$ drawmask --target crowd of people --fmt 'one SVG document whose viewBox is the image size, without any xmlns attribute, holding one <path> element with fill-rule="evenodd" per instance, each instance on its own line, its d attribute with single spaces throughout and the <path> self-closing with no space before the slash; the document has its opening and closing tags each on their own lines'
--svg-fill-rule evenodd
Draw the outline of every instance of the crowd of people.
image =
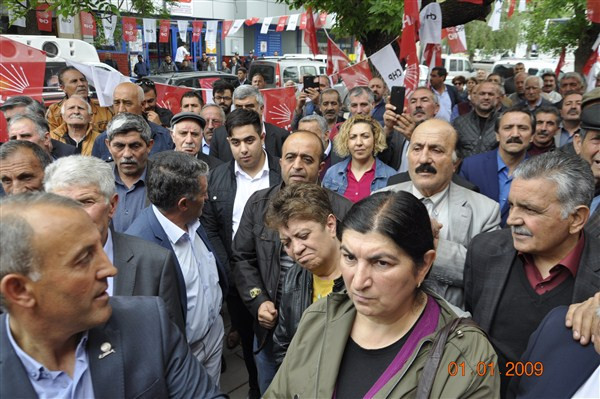
<svg viewBox="0 0 600 399">
<path fill-rule="evenodd" d="M 27 96 L 12 96 L 0 108 L 8 122 L 8 141 L 0 146 L 0 178 L 4 197 L 0 202 L 1 381 L 1 397 L 220 397 L 223 348 L 241 345 L 249 384 L 248 397 L 509 397 L 595 397 L 600 387 L 600 87 L 588 89 L 580 74 L 528 76 L 521 63 L 508 80 L 497 74 L 478 73 L 474 78 L 455 77 L 449 86 L 444 67 L 432 68 L 428 84 L 409 93 L 404 110 L 389 103 L 388 88 L 381 76 L 348 91 L 347 105 L 327 76 L 314 76 L 315 86 L 299 92 L 289 131 L 264 121 L 263 75 L 246 78 L 246 68 L 234 59 L 233 71 L 243 74 L 237 87 L 221 79 L 213 83 L 211 104 L 193 90 L 181 96 L 179 114 L 158 106 L 155 84 L 147 79 L 119 84 L 114 90 L 112 107 L 104 108 L 90 95 L 87 79 L 74 67 L 65 67 L 57 76 L 66 98 L 47 108 Z M 174 59 L 160 65 L 184 66 L 184 45 Z M 232 328 L 226 332 L 222 315 L 226 305 Z"/>
</svg>

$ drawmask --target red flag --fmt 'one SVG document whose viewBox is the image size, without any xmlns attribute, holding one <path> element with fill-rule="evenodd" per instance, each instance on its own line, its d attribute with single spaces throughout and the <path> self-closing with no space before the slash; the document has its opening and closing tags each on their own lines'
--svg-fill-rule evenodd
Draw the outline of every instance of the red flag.
<svg viewBox="0 0 600 399">
<path fill-rule="evenodd" d="M 407 91 L 405 97 L 405 106 L 407 103 L 409 98 L 417 87 L 419 86 L 419 63 L 416 46 L 417 27 L 419 22 L 418 15 L 418 7 L 415 6 L 408 10 L 414 15 L 406 14 L 407 10 L 406 7 L 403 23 L 403 28 L 400 46 L 400 61 L 405 61 L 405 74 L 404 85 Z M 415 10 L 417 10 L 416 17 L 414 14 Z M 407 4 L 408 0 L 404 3 Z"/>
<path fill-rule="evenodd" d="M 251 26 L 257 23 L 257 22 L 261 19 L 257 17 L 253 17 L 253 18 L 245 20 L 245 24 L 248 26 Z"/>
<path fill-rule="evenodd" d="M 598 60 L 599 56 L 598 54 L 598 50 L 594 50 L 586 62 L 582 70 L 583 74 L 587 76 L 592 70 L 592 69 L 594 65 Z"/>
<path fill-rule="evenodd" d="M 209 78 L 200 78 L 199 81 L 200 87 L 203 89 L 202 92 L 203 99 L 205 103 L 208 103 L 209 99 L 212 99 L 213 95 L 213 83 L 220 79 L 217 77 L 211 77 Z"/>
<path fill-rule="evenodd" d="M 288 16 L 281 16 L 278 21 L 276 29 L 276 32 L 279 32 L 284 31 L 288 18 Z"/>
<path fill-rule="evenodd" d="M 327 75 L 337 74 L 344 69 L 349 66 L 350 62 L 349 59 L 343 51 L 339 48 L 335 42 L 328 37 L 327 54 Z"/>
<path fill-rule="evenodd" d="M 224 20 L 222 23 L 222 39 L 225 39 L 227 36 L 232 26 L 234 21 L 232 20 Z"/>
<path fill-rule="evenodd" d="M 368 59 L 344 69 L 338 74 L 343 80 L 348 90 L 350 90 L 357 86 L 367 86 L 369 82 L 372 78 L 372 74 L 368 63 Z"/>
<path fill-rule="evenodd" d="M 52 11 L 46 9 L 50 6 L 46 4 L 43 4 L 37 7 L 36 16 L 39 31 L 43 31 L 52 32 Z"/>
<path fill-rule="evenodd" d="M 162 43 L 168 43 L 169 40 L 170 22 L 169 20 L 160 20 L 159 35 L 159 42 Z"/>
<path fill-rule="evenodd" d="M 135 42 L 137 39 L 137 26 L 135 17 L 122 17 L 123 31 L 123 39 L 128 42 Z"/>
<path fill-rule="evenodd" d="M 299 28 L 300 30 L 304 30 L 306 28 L 307 20 L 307 13 L 305 12 L 301 14 L 300 19 Z"/>
<path fill-rule="evenodd" d="M 458 2 L 463 2 L 475 4 L 479 5 L 483 5 L 483 0 L 458 0 Z"/>
<path fill-rule="evenodd" d="M 596 0 L 587 0 L 587 18 L 593 23 L 600 23 L 600 1 Z"/>
<path fill-rule="evenodd" d="M 192 42 L 199 42 L 200 40 L 203 25 L 203 21 L 192 21 Z"/>
<path fill-rule="evenodd" d="M 183 94 L 192 90 L 192 89 L 185 87 L 179 87 L 156 83 L 155 86 L 157 93 L 157 105 L 163 108 L 167 108 L 174 114 L 180 113 L 180 108 L 181 98 Z"/>
<path fill-rule="evenodd" d="M 403 30 L 405 25 L 410 24 L 415 25 L 415 31 L 418 32 L 420 25 L 420 13 L 419 7 L 418 0 L 405 0 L 405 5 L 403 25 Z M 405 20 L 408 16 L 409 20 Z"/>
<path fill-rule="evenodd" d="M 1 111 L 0 113 L 0 143 L 3 143 L 8 141 L 9 140 L 7 123 L 3 113 Z"/>
<path fill-rule="evenodd" d="M 442 39 L 447 37 L 449 46 L 452 53 L 462 53 L 467 51 L 464 44 L 460 38 L 459 33 L 459 27 L 449 27 L 442 30 Z M 464 30 L 464 25 L 459 26 Z"/>
<path fill-rule="evenodd" d="M 0 104 L 4 103 L 8 97 L 23 95 L 31 97 L 42 102 L 42 93 L 44 85 L 44 74 L 39 72 L 45 70 L 46 64 L 46 56 L 44 52 L 4 37 L 0 35 Z"/>
<path fill-rule="evenodd" d="M 307 45 L 312 53 L 315 55 L 319 54 L 318 42 L 317 41 L 316 30 L 312 13 L 310 7 L 307 11 L 307 15 L 306 28 L 304 34 L 304 41 Z"/>
<path fill-rule="evenodd" d="M 358 40 L 355 40 L 354 43 L 355 52 L 357 57 L 356 56 L 356 61 L 359 62 L 363 60 L 365 55 L 363 46 L 362 45 Z"/>
<path fill-rule="evenodd" d="M 327 13 L 325 12 L 321 12 L 316 19 L 315 23 L 315 27 L 318 29 L 322 28 L 326 25 Z"/>
<path fill-rule="evenodd" d="M 264 109 L 263 114 L 266 122 L 270 123 L 287 130 L 291 130 L 291 126 L 294 109 L 296 108 L 296 103 L 295 88 L 291 87 L 286 87 L 282 88 L 262 89 L 260 91 L 264 99 Z"/>
<path fill-rule="evenodd" d="M 516 3 L 516 0 L 510 0 L 509 11 L 508 9 L 507 18 L 509 19 L 511 18 L 514 12 Z"/>
<path fill-rule="evenodd" d="M 431 43 L 427 44 L 423 53 L 424 64 L 428 66 L 430 71 L 437 66 L 442 66 L 441 51 L 441 45 L 439 44 Z"/>
<path fill-rule="evenodd" d="M 565 61 L 566 49 L 564 46 L 561 51 L 559 59 L 555 72 L 556 77 L 558 78 L 561 70 L 564 65 Z"/>
<path fill-rule="evenodd" d="M 92 14 L 87 12 L 80 12 L 80 18 L 82 33 L 83 35 L 96 36 L 97 34 L 96 22 Z"/>
</svg>

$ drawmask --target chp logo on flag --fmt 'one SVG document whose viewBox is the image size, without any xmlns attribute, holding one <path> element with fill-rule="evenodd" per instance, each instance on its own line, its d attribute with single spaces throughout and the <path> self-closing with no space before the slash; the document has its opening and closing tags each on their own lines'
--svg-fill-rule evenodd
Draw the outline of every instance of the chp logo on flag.
<svg viewBox="0 0 600 399">
<path fill-rule="evenodd" d="M 265 109 L 264 113 L 266 122 L 270 123 L 287 130 L 291 130 L 291 126 L 293 114 L 296 104 L 295 88 L 291 87 L 283 87 L 285 88 L 262 89 L 260 91 L 263 96 L 265 105 Z"/>
<path fill-rule="evenodd" d="M 369 82 L 372 78 L 372 74 L 368 63 L 368 59 L 366 59 L 361 62 L 351 66 L 341 71 L 339 75 L 344 82 L 348 90 L 350 90 L 357 86 L 367 86 Z"/>
<path fill-rule="evenodd" d="M 155 86 L 157 92 L 157 96 L 160 100 L 156 102 L 158 106 L 169 109 L 174 115 L 180 112 L 181 97 L 187 92 L 191 91 L 191 89 L 183 87 L 178 87 L 162 84 L 156 83 Z"/>
<path fill-rule="evenodd" d="M 20 95 L 28 96 L 42 102 L 42 94 L 44 83 L 44 73 L 39 72 L 45 70 L 46 62 L 46 58 L 45 53 L 32 47 L 25 45 L 2 36 L 0 36 L 0 104 L 4 103 L 8 97 Z"/>
</svg>

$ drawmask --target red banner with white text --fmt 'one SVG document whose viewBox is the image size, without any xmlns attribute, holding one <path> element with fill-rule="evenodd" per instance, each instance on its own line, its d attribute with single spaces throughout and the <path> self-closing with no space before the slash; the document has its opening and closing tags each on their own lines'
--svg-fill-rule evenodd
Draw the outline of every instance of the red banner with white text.
<svg viewBox="0 0 600 399">
<path fill-rule="evenodd" d="M 160 20 L 159 31 L 159 42 L 162 43 L 168 43 L 169 40 L 170 22 L 169 20 Z"/>
<path fill-rule="evenodd" d="M 203 24 L 203 21 L 192 21 L 192 42 L 198 42 L 200 41 Z"/>
<path fill-rule="evenodd" d="M 133 42 L 137 41 L 137 25 L 135 17 L 122 17 L 123 35 L 123 39 L 128 42 Z"/>
<path fill-rule="evenodd" d="M 52 11 L 46 9 L 50 6 L 46 4 L 41 4 L 43 5 L 38 6 L 36 13 L 36 17 L 38 28 L 38 30 L 43 31 L 52 32 Z"/>
<path fill-rule="evenodd" d="M 96 36 L 97 32 L 96 22 L 92 14 L 88 12 L 81 12 L 80 15 L 81 29 L 83 35 Z"/>
</svg>

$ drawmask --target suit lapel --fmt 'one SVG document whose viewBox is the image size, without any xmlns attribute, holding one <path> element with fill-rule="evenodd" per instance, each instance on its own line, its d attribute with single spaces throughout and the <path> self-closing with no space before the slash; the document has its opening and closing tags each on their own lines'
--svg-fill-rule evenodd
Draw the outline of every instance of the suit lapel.
<svg viewBox="0 0 600 399">
<path fill-rule="evenodd" d="M 497 150 L 488 153 L 488 161 L 483 164 L 486 166 L 485 171 L 485 176 L 487 176 L 490 191 L 489 191 L 493 198 L 497 201 L 499 200 L 499 192 L 498 173 Z"/>
<path fill-rule="evenodd" d="M 455 184 L 451 182 L 449 188 L 448 198 L 449 204 L 449 219 L 450 225 L 446 227 L 449 234 L 449 239 L 454 242 L 461 243 L 467 243 L 468 241 L 467 236 L 472 218 L 472 212 L 471 208 L 465 205 L 466 200 L 460 193 Z"/>
<path fill-rule="evenodd" d="M 586 300 L 596 292 L 600 291 L 600 247 L 598 244 L 598 240 L 590 235 L 584 233 L 585 243 L 579 264 L 579 266 L 574 285 L 573 300 L 575 302 L 579 302 Z"/>
<path fill-rule="evenodd" d="M 100 398 L 112 398 L 125 397 L 125 384 L 124 361 L 123 357 L 124 351 L 119 330 L 113 330 L 110 326 L 110 321 L 103 326 L 89 330 L 88 349 L 89 363 L 94 390 L 95 397 Z M 110 353 L 106 348 L 109 344 L 114 353 Z"/>
<path fill-rule="evenodd" d="M 135 255 L 127 245 L 126 241 L 122 235 L 118 233 L 112 232 L 114 253 L 113 254 L 114 265 L 118 268 L 118 273 L 115 278 L 115 285 L 113 295 L 125 296 L 129 296 L 133 295 L 137 270 L 137 264 L 131 261 Z"/>
<path fill-rule="evenodd" d="M 0 396 L 4 398 L 31 398 L 38 397 L 30 382 L 25 368 L 10 343 L 6 326 L 6 320 L 7 316 L 5 313 L 0 319 L 0 330 L 1 334 L 0 341 L 0 367 L 1 373 L 0 392 Z"/>
<path fill-rule="evenodd" d="M 480 315 L 480 325 L 484 330 L 489 332 L 499 301 L 509 275 L 511 268 L 515 262 L 516 253 L 511 244 L 507 249 L 500 253 L 488 257 L 487 262 L 490 265 L 494 265 L 492 271 L 494 278 L 485 278 L 484 283 L 485 287 L 482 287 L 483 294 L 480 298 L 481 304 L 481 308 L 486 310 L 485 314 Z"/>
</svg>

